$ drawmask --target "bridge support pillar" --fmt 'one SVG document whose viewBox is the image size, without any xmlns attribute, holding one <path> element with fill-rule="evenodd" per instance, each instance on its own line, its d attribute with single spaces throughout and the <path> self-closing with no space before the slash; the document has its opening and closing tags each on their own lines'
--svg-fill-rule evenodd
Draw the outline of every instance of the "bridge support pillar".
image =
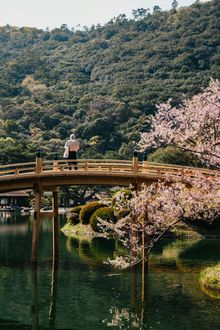
<svg viewBox="0 0 220 330">
<path fill-rule="evenodd" d="M 59 231 L 58 216 L 58 191 L 56 190 L 52 192 L 52 198 L 53 216 L 52 222 L 53 230 L 53 258 L 57 258 L 59 253 L 58 244 L 58 235 Z"/>
<path fill-rule="evenodd" d="M 32 241 L 32 247 L 31 262 L 35 263 L 39 260 L 38 259 L 39 234 L 40 220 L 43 216 L 52 217 L 52 225 L 53 239 L 52 246 L 53 254 L 53 258 L 58 258 L 58 236 L 59 232 L 58 215 L 58 189 L 55 187 L 48 187 L 47 190 L 45 186 L 42 190 L 42 187 L 36 187 L 35 190 L 35 195 L 34 218 L 33 232 Z M 41 201 L 42 191 L 47 191 L 48 191 L 52 192 L 52 212 L 41 212 Z"/>
<path fill-rule="evenodd" d="M 37 262 L 38 257 L 38 253 L 39 235 L 40 217 L 41 199 L 41 191 L 35 191 L 35 197 L 34 216 L 34 221 L 33 230 L 32 243 L 32 247 L 31 262 Z"/>
</svg>

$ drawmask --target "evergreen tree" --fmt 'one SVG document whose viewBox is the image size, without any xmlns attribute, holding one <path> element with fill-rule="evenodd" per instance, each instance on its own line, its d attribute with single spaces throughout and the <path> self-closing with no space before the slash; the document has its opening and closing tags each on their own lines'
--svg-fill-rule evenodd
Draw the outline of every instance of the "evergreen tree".
<svg viewBox="0 0 220 330">
<path fill-rule="evenodd" d="M 178 6 L 178 1 L 177 0 L 173 0 L 172 3 L 172 9 L 176 11 L 176 10 Z"/>
</svg>

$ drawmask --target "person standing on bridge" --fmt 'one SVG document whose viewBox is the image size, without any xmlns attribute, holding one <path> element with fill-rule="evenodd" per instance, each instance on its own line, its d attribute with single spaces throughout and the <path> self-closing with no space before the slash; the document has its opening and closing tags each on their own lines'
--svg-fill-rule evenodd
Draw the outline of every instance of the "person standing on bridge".
<svg viewBox="0 0 220 330">
<path fill-rule="evenodd" d="M 66 141 L 64 148 L 65 148 L 64 157 L 65 158 L 67 158 L 71 160 L 76 160 L 77 158 L 77 153 L 79 150 L 80 146 L 78 141 L 76 140 L 75 135 L 76 134 L 71 134 L 70 137 L 70 139 Z M 69 162 L 69 164 L 73 164 L 75 166 L 75 170 L 77 170 L 77 162 Z M 68 168 L 71 169 L 71 168 L 72 167 Z"/>
</svg>

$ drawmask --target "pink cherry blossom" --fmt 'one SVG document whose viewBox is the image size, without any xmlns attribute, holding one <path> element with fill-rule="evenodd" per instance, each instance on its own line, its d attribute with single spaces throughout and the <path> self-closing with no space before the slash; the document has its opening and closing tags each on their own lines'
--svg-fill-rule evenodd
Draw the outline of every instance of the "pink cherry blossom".
<svg viewBox="0 0 220 330">
<path fill-rule="evenodd" d="M 151 131 L 144 133 L 142 133 L 139 145 L 142 150 L 149 148 L 155 148 L 173 145 L 196 153 L 206 165 L 214 166 L 220 168 L 220 82 L 217 80 L 211 80 L 209 87 L 199 94 L 189 99 L 184 100 L 182 106 L 178 107 L 172 107 L 170 101 L 167 103 L 158 105 L 158 110 L 156 115 L 151 117 Z"/>
<path fill-rule="evenodd" d="M 156 182 L 149 186 L 142 186 L 142 189 L 132 193 L 132 198 L 129 198 L 119 192 L 115 199 L 115 212 L 125 209 L 130 211 L 126 217 L 118 221 L 116 225 L 111 225 L 111 229 L 120 239 L 131 254 L 126 256 L 116 258 L 116 260 L 109 261 L 110 264 L 118 267 L 125 268 L 147 258 L 151 249 L 154 245 L 164 234 L 168 230 L 176 225 L 180 220 L 188 220 L 195 221 L 200 220 L 211 222 L 219 215 L 220 207 L 220 175 L 210 177 L 202 175 L 198 173 L 195 177 L 183 177 L 175 182 L 170 176 L 164 182 Z M 211 80 L 209 87 L 199 94 L 189 99 L 184 100 L 180 107 L 172 107 L 170 102 L 159 105 L 157 114 L 151 118 L 151 131 L 142 134 L 139 146 L 143 150 L 171 145 L 196 153 L 205 165 L 220 169 L 220 84 L 218 80 Z M 100 220 L 104 227 L 108 227 L 110 225 Z"/>
<path fill-rule="evenodd" d="M 220 200 L 219 179 L 214 177 L 210 178 L 199 174 L 195 177 L 190 179 L 189 178 L 174 182 L 172 181 L 156 182 L 149 186 L 143 185 L 140 191 L 133 191 L 132 198 L 126 198 L 122 192 L 118 193 L 115 198 L 116 203 L 114 207 L 116 213 L 123 209 L 129 210 L 129 214 L 125 217 L 117 222 L 116 225 L 110 224 L 100 219 L 101 224 L 106 228 L 110 228 L 112 232 L 116 234 L 128 250 L 132 252 L 130 255 L 119 257 L 114 260 L 109 260 L 109 264 L 116 267 L 125 268 L 140 261 L 143 256 L 141 252 L 144 243 L 145 258 L 147 258 L 151 249 L 154 245 L 167 231 L 173 227 L 180 221 L 189 220 L 194 221 L 201 220 L 210 222 L 218 216 L 220 209 Z M 145 239 L 143 244 L 143 235 Z"/>
</svg>

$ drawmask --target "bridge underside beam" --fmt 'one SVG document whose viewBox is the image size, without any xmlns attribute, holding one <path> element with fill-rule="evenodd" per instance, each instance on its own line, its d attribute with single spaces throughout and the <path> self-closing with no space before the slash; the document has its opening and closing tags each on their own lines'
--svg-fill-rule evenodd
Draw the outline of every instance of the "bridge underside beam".
<svg viewBox="0 0 220 330">
<path fill-rule="evenodd" d="M 83 175 L 79 173 L 78 175 L 74 174 L 64 175 L 58 175 L 46 176 L 44 175 L 36 177 L 20 178 L 13 179 L 7 180 L 2 180 L 0 183 L 0 192 L 4 192 L 20 190 L 31 189 L 36 190 L 36 187 L 40 187 L 41 191 L 53 191 L 55 187 L 59 186 L 82 185 L 96 185 L 125 186 L 137 184 L 137 185 L 141 185 L 142 183 L 149 184 L 153 182 L 158 180 L 158 178 L 152 177 L 146 177 L 127 175 L 114 176 L 98 175 Z"/>
</svg>

